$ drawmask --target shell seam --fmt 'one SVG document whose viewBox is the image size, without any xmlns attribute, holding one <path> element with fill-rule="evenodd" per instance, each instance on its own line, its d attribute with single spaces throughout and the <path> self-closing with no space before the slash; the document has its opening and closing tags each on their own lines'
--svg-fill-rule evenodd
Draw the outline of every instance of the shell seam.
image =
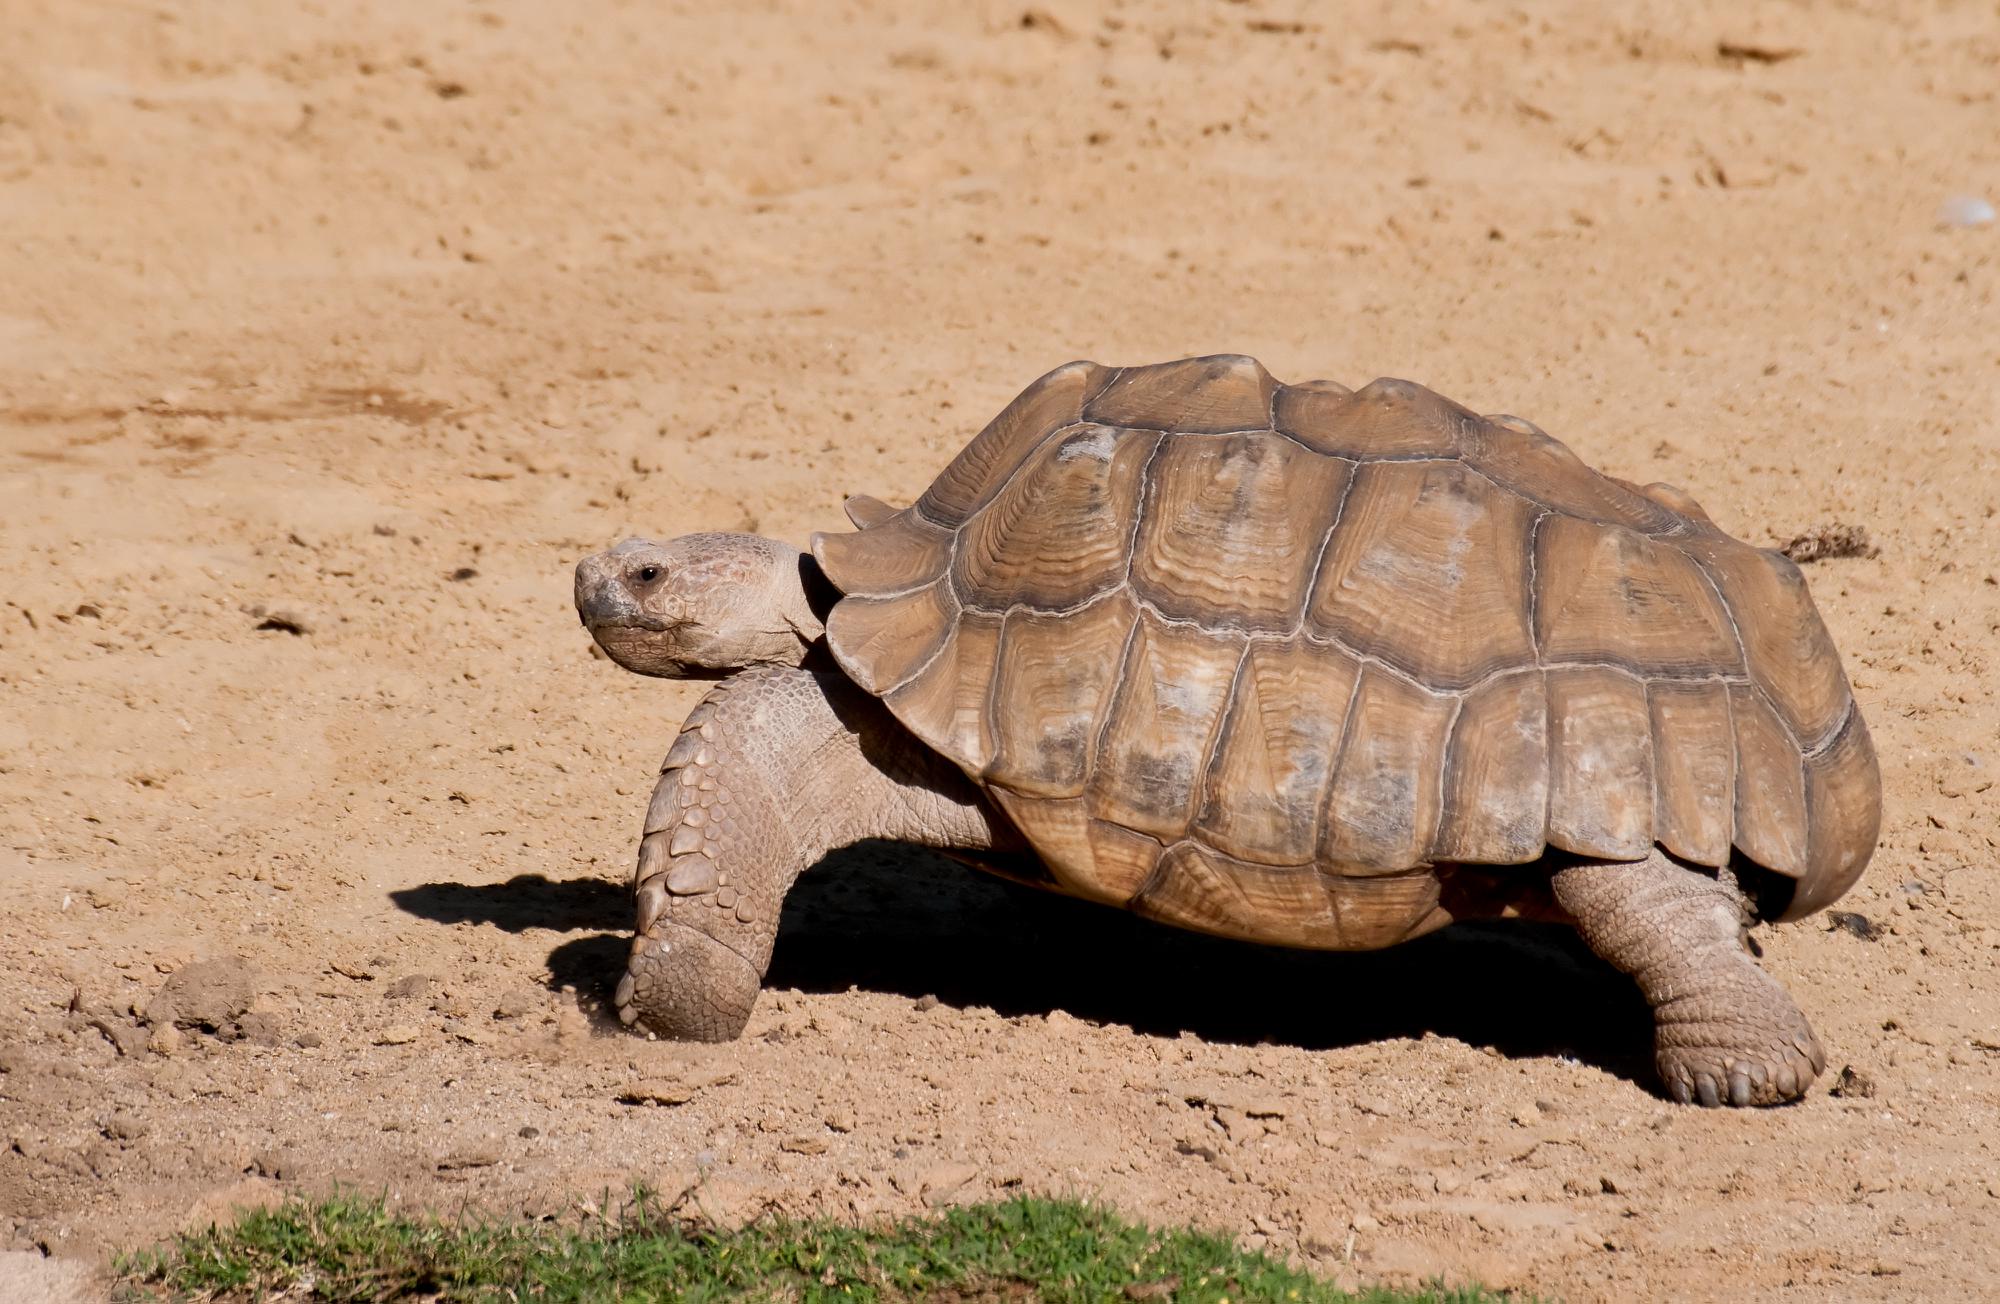
<svg viewBox="0 0 2000 1304">
<path fill-rule="evenodd" d="M 1343 718 L 1341 735 L 1326 770 L 1323 790 L 1318 794 L 1313 832 L 1314 865 L 1321 859 L 1320 849 L 1327 838 L 1333 794 L 1338 785 L 1345 756 L 1353 731 L 1360 692 L 1366 669 L 1358 665 Z"/>
</svg>

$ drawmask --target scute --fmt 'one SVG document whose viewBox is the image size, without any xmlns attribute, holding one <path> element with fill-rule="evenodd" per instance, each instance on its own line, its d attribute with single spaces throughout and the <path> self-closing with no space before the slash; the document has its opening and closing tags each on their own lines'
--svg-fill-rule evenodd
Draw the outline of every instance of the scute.
<svg viewBox="0 0 2000 1304">
<path fill-rule="evenodd" d="M 1643 676 L 1703 677 L 1719 673 L 1743 675 L 1742 654 L 1727 611 L 1699 565 L 1681 549 L 1620 525 L 1599 525 L 1551 511 L 1537 532 L 1534 570 L 1537 580 L 1535 640 L 1546 663 L 1590 661 L 1622 665 Z"/>
<path fill-rule="evenodd" d="M 824 575 L 845 594 L 857 597 L 886 597 L 932 583 L 942 572 L 952 554 L 954 535 L 924 519 L 911 509 L 894 514 L 859 532 L 844 534 L 817 532 L 811 538 L 812 552 Z"/>
<path fill-rule="evenodd" d="M 1585 665 L 1546 672 L 1549 715 L 1550 767 L 1548 842 L 1572 853 L 1621 860 L 1642 858 L 1652 846 L 1655 797 L 1650 713 L 1644 682 L 1621 669 Z"/>
<path fill-rule="evenodd" d="M 1122 592 L 1069 615 L 1048 615 L 1016 609 L 1002 623 L 988 707 L 996 754 L 987 769 L 972 776 L 1027 795 L 1080 797 L 1096 762 L 1096 743 L 1137 618 L 1135 605 Z"/>
<path fill-rule="evenodd" d="M 1781 918 L 1795 918 L 1811 913 L 1841 896 L 1859 877 L 1873 851 L 1880 830 L 1879 769 L 1866 724 L 1857 709 L 1824 748 L 1805 757 L 1808 871 Z"/>
<path fill-rule="evenodd" d="M 1321 863 L 1345 875 L 1360 876 L 1398 872 L 1426 863 L 1442 816 L 1444 760 L 1458 698 L 1430 693 L 1375 665 L 1365 665 L 1346 721 L 1344 740 L 1330 784 L 1319 849 Z"/>
<path fill-rule="evenodd" d="M 1296 624 L 1312 574 L 1304 565 L 1270 565 L 1270 560 L 1296 548 L 1314 548 L 1331 527 L 1353 472 L 1347 464 L 1314 455 L 1272 433 L 1179 436 L 1164 441 L 1147 475 L 1147 492 L 1132 555 L 1131 581 L 1136 593 L 1167 618 L 1262 632 L 1289 632 Z"/>
<path fill-rule="evenodd" d="M 1214 739 L 1244 654 L 1245 642 L 1168 623 L 1143 610 L 1117 679 L 1116 694 L 1108 710 L 1089 786 L 1089 809 L 1096 818 L 1169 842 L 1182 838 L 1191 822 Z"/>
<path fill-rule="evenodd" d="M 1710 529 L 1687 541 L 1688 552 L 1701 562 L 1735 617 L 1750 676 L 1768 697 L 1799 748 L 1810 751 L 1824 745 L 1840 727 L 1853 700 L 1841 663 L 1797 566 L 1778 552 L 1753 548 Z"/>
<path fill-rule="evenodd" d="M 1465 462 L 1496 483 L 1558 513 L 1599 524 L 1617 525 L 1650 534 L 1679 534 L 1687 530 L 1687 520 L 1672 508 L 1589 468 L 1568 446 L 1524 423 L 1505 427 L 1481 421 L 1476 437 L 1466 439 Z"/>
<path fill-rule="evenodd" d="M 987 498 L 1016 466 L 1055 430 L 1080 422 L 1086 402 L 1115 374 L 1093 363 L 1072 362 L 1047 373 L 1021 394 L 969 443 L 917 502 L 916 508 L 928 521 L 954 529 Z"/>
<path fill-rule="evenodd" d="M 1496 672 L 1535 665 L 1535 650 L 1528 617 L 1528 545 L 1534 510 L 1526 501 L 1498 491 L 1454 460 L 1363 463 L 1356 473 L 1339 521 L 1327 546 L 1308 608 L 1309 628 L 1364 656 L 1377 658 L 1422 683 L 1443 690 L 1460 690 Z"/>
<path fill-rule="evenodd" d="M 862 687 L 879 695 L 893 692 L 921 670 L 947 639 L 959 609 L 941 580 L 921 589 L 889 598 L 849 597 L 837 604 L 828 621 L 828 640 L 841 649 L 853 664 L 846 667 Z"/>
<path fill-rule="evenodd" d="M 1253 641 L 1249 644 L 1208 773 L 1194 834 L 1233 858 L 1279 865 L 1306 865 L 1314 860 L 1322 795 L 1338 758 L 1348 709 L 1362 665 L 1339 649 L 1302 639 Z"/>
<path fill-rule="evenodd" d="M 843 597 L 828 620 L 832 654 L 914 733 L 978 781 L 1037 848 L 1062 890 L 1212 933 L 1301 946 L 1382 946 L 1445 922 L 1436 867 L 1526 864 L 1555 848 L 1609 859 L 1640 858 L 1656 843 L 1692 863 L 1721 867 L 1739 856 L 1797 881 L 1788 901 L 1770 897 L 1789 919 L 1826 905 L 1859 876 L 1880 832 L 1880 783 L 1874 752 L 1837 656 L 1796 566 L 1723 535 L 1685 492 L 1602 476 L 1528 421 L 1480 416 L 1408 381 L 1280 386 L 1252 359 L 1226 355 L 1116 371 L 1081 362 L 1044 376 L 980 433 L 913 508 L 898 512 L 868 499 L 849 507 L 858 533 L 815 536 L 814 556 Z"/>
<path fill-rule="evenodd" d="M 1475 415 L 1418 384 L 1392 378 L 1380 378 L 1354 392 L 1323 382 L 1282 388 L 1274 405 L 1274 424 L 1280 432 L 1321 454 L 1355 460 L 1400 460 L 1456 457 L 1463 451 L 1462 434 L 1477 422 Z"/>
<path fill-rule="evenodd" d="M 1429 871 L 1360 879 L 1324 875 L 1309 867 L 1271 866 L 1239 861 L 1189 841 L 1167 848 L 1153 877 L 1130 906 L 1142 916 L 1215 935 L 1303 948 L 1354 950 L 1378 949 L 1414 938 L 1450 922 L 1450 916 L 1440 905 L 1440 884 Z"/>
<path fill-rule="evenodd" d="M 918 736 L 969 773 L 981 773 L 993 759 L 995 746 L 989 706 L 1002 618 L 978 613 L 967 613 L 951 628 L 941 649 L 916 673 L 884 697 L 894 713 Z"/>
<path fill-rule="evenodd" d="M 951 566 L 953 590 L 967 607 L 1000 613 L 1015 605 L 1051 612 L 1069 609 L 1125 583 L 1143 473 L 1162 437 L 1086 425 L 1073 428 L 1033 453 L 961 528 Z"/>
<path fill-rule="evenodd" d="M 1736 753 L 1728 684 L 1713 679 L 1683 682 L 1653 681 L 1647 690 L 1654 749 L 1654 838 L 1671 853 L 1695 864 L 1719 867 L 1728 863 L 1734 835 Z"/>
<path fill-rule="evenodd" d="M 1185 434 L 1270 429 L 1271 404 L 1278 385 L 1260 363 L 1245 356 L 1224 354 L 1124 369 L 1085 405 L 1084 418 L 1102 424 Z"/>
<path fill-rule="evenodd" d="M 1495 678 L 1466 694 L 1452 728 L 1444 771 L 1442 817 L 1430 858 L 1448 863 L 1513 864 L 1532 862 L 1544 854 L 1549 800 L 1548 704 L 1544 676 L 1537 670 L 1528 670 Z"/>
</svg>

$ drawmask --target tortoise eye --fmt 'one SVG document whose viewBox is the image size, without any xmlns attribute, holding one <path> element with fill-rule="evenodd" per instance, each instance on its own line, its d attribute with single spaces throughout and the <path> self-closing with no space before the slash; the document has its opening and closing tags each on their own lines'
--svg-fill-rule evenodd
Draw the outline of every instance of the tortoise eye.
<svg viewBox="0 0 2000 1304">
<path fill-rule="evenodd" d="M 659 579 L 662 573 L 660 567 L 650 565 L 640 569 L 636 574 L 640 582 L 649 584 Z"/>
</svg>

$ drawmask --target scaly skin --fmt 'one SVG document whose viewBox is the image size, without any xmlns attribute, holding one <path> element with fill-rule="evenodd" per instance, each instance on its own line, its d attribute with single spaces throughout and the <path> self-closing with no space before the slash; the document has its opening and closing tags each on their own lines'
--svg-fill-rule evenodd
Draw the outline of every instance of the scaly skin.
<svg viewBox="0 0 2000 1304">
<path fill-rule="evenodd" d="M 616 989 L 620 1018 L 672 1039 L 722 1041 L 738 1037 L 750 1014 L 771 954 L 783 900 L 798 875 L 833 850 L 872 837 L 958 850 L 991 849 L 1008 836 L 958 771 L 904 735 L 879 702 L 840 676 L 767 666 L 742 672 L 718 685 L 688 717 L 665 762 L 646 817 L 635 882 L 636 932 L 626 974 Z"/>
<path fill-rule="evenodd" d="M 1742 944 L 1745 903 L 1732 884 L 1685 867 L 1658 851 L 1648 860 L 1626 863 L 1583 862 L 1557 871 L 1552 880 L 1557 900 L 1574 919 L 1586 943 L 1602 958 L 1634 977 L 1656 1014 L 1656 1066 L 1669 1093 L 1680 1103 L 1766 1105 L 1799 1099 L 1825 1066 L 1825 1055 L 1804 1015 L 1781 986 L 1754 963 Z"/>
</svg>

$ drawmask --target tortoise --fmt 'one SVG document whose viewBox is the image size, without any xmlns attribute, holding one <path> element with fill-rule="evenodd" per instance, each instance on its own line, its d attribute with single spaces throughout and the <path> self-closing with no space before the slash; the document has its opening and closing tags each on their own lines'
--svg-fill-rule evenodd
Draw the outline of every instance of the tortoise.
<svg viewBox="0 0 2000 1304">
<path fill-rule="evenodd" d="M 1816 912 L 1857 881 L 1878 839 L 1881 785 L 1870 735 L 1797 566 L 1725 535 L 1685 492 L 1603 476 L 1528 421 L 1475 413 L 1409 381 L 1279 383 L 1251 357 L 1219 355 L 1130 368 L 1075 362 L 1042 376 L 981 430 L 911 507 L 849 499 L 853 533 L 814 533 L 809 550 L 739 532 L 623 542 L 578 564 L 574 592 L 581 620 L 610 659 L 643 675 L 718 679 L 667 752 L 637 853 L 635 939 L 616 997 L 620 1018 L 672 1039 L 731 1040 L 744 1028 L 768 963 L 784 897 L 798 875 L 832 850 L 871 837 L 922 843 L 1007 876 L 1203 933 L 1295 948 L 1383 948 L 1463 919 L 1514 917 L 1571 921 L 1595 953 L 1634 978 L 1655 1012 L 1655 1062 L 1667 1092 L 1682 1103 L 1773 1104 L 1802 1096 L 1826 1059 L 1798 1005 L 1752 961 L 1748 927 Z"/>
</svg>

